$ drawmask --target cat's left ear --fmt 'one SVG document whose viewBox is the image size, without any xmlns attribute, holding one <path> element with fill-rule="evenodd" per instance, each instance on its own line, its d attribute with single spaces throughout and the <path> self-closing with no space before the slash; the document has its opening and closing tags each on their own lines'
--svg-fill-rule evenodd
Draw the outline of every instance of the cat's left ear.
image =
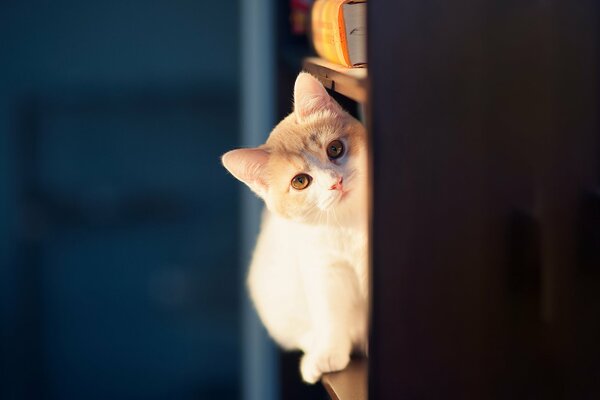
<svg viewBox="0 0 600 400">
<path fill-rule="evenodd" d="M 341 111 L 340 107 L 335 101 L 327 92 L 319 80 L 314 77 L 310 74 L 305 72 L 301 72 L 296 79 L 294 90 L 294 112 L 298 121 L 301 122 L 310 115 L 320 110 L 327 109 L 334 111 Z"/>
<path fill-rule="evenodd" d="M 264 198 L 268 189 L 268 185 L 264 173 L 264 169 L 269 159 L 269 153 L 261 148 L 246 148 L 233 150 L 226 153 L 222 156 L 222 163 L 237 179 L 243 182 L 252 189 L 255 193 Z"/>
</svg>

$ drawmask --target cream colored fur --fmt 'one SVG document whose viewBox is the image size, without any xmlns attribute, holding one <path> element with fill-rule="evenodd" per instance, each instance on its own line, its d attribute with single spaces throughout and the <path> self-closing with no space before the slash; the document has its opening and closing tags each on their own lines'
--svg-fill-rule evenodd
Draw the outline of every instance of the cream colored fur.
<svg viewBox="0 0 600 400">
<path fill-rule="evenodd" d="M 326 372 L 341 370 L 347 366 L 352 351 L 365 352 L 367 340 L 368 280 L 367 257 L 367 185 L 366 134 L 363 126 L 340 108 L 314 77 L 302 72 L 297 79 L 294 92 L 295 110 L 275 127 L 266 143 L 258 148 L 233 150 L 223 156 L 223 163 L 233 175 L 244 182 L 262 198 L 267 205 L 248 277 L 250 295 L 261 319 L 272 337 L 285 349 L 301 349 L 304 353 L 299 369 L 305 382 L 314 383 Z M 334 140 L 341 140 L 346 151 L 340 159 L 332 160 L 327 156 L 326 146 Z M 297 173 L 308 173 L 313 179 L 305 190 L 296 190 L 289 184 Z M 342 188 L 332 188 L 343 178 Z"/>
</svg>

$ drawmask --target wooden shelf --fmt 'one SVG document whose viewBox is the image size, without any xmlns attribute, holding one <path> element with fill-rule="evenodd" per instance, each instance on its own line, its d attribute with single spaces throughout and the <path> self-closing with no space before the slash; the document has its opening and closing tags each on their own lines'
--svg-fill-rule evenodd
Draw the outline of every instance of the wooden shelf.
<svg viewBox="0 0 600 400">
<path fill-rule="evenodd" d="M 353 359 L 346 369 L 339 372 L 324 374 L 322 378 L 322 383 L 333 400 L 367 400 L 368 394 L 367 386 L 368 376 L 368 364 L 366 359 L 362 358 L 358 359 Z"/>
<path fill-rule="evenodd" d="M 341 94 L 358 102 L 363 103 L 367 101 L 368 73 L 366 68 L 347 68 L 324 60 L 316 57 L 305 58 L 303 65 L 303 69 L 318 78 L 326 88 Z"/>
</svg>

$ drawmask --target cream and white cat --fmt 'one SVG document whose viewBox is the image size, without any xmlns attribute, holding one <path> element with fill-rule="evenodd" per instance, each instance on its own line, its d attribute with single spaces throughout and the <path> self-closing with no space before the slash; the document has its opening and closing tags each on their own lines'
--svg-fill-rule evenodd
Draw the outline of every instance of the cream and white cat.
<svg viewBox="0 0 600 400">
<path fill-rule="evenodd" d="M 237 178 L 246 184 L 265 201 L 267 207 L 249 273 L 248 284 L 251 296 L 259 315 L 271 336 L 285 349 L 301 349 L 304 353 L 300 366 L 303 379 L 310 384 L 318 381 L 323 373 L 344 369 L 349 362 L 351 351 L 364 352 L 367 344 L 368 283 L 367 254 L 367 188 L 366 133 L 363 125 L 344 111 L 327 93 L 319 81 L 307 73 L 300 73 L 295 83 L 294 94 L 294 111 L 275 127 L 265 144 L 256 148 L 232 150 L 222 157 L 223 164 Z"/>
</svg>

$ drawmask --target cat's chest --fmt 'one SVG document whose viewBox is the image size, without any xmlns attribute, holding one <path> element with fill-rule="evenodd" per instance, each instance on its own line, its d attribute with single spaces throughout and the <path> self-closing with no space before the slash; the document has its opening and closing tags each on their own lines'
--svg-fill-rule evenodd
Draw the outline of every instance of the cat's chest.
<svg viewBox="0 0 600 400">
<path fill-rule="evenodd" d="M 362 264 L 366 258 L 367 246 L 367 238 L 365 233 L 357 229 L 321 226 L 319 227 L 310 226 L 298 228 L 295 244 L 302 243 L 303 252 L 307 258 L 311 258 L 315 261 L 321 260 L 325 262 L 346 261 L 352 264 Z"/>
<path fill-rule="evenodd" d="M 353 253 L 360 252 L 365 248 L 366 242 L 363 234 L 357 231 L 348 229 L 325 229 L 315 232 L 313 237 L 318 246 L 323 247 L 324 251 L 340 255 L 349 255 Z"/>
<path fill-rule="evenodd" d="M 262 245 L 262 251 L 268 252 L 271 256 L 277 259 L 284 259 L 291 263 L 299 266 L 309 264 L 313 265 L 326 264 L 338 261 L 346 261 L 359 269 L 363 268 L 367 258 L 367 237 L 366 230 L 351 227 L 323 226 L 307 225 L 268 215 L 264 227 Z"/>
</svg>

